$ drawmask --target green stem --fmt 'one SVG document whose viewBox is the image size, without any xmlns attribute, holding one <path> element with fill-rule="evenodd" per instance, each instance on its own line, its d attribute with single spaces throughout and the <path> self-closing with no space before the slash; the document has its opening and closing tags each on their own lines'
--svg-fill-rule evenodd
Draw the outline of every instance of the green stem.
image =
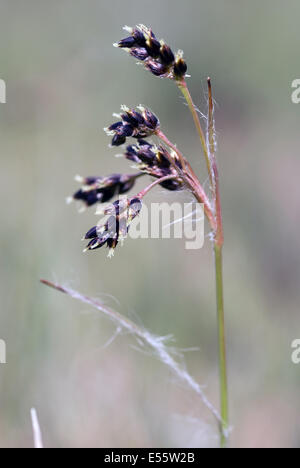
<svg viewBox="0 0 300 468">
<path fill-rule="evenodd" d="M 194 104 L 189 90 L 185 81 L 180 81 L 182 82 L 178 82 L 178 86 L 184 97 L 187 103 L 193 118 L 200 140 L 204 155 L 208 173 L 210 179 L 211 187 L 213 187 L 213 182 L 211 170 L 211 166 L 208 149 L 207 147 L 206 140 L 199 118 L 198 113 Z"/>
<path fill-rule="evenodd" d="M 223 284 L 223 276 L 222 253 L 222 246 L 215 243 L 214 247 L 215 259 L 216 287 L 217 309 L 218 334 L 219 354 L 220 389 L 221 407 L 221 417 L 222 421 L 220 424 L 221 448 L 225 448 L 227 446 L 228 436 L 228 399 L 227 378 L 226 355 L 225 323 L 224 314 Z"/>
<path fill-rule="evenodd" d="M 214 235 L 215 270 L 216 280 L 217 315 L 218 331 L 219 362 L 220 384 L 221 416 L 220 431 L 220 442 L 221 448 L 226 448 L 228 440 L 228 430 L 229 426 L 228 409 L 227 371 L 226 356 L 225 320 L 224 315 L 223 280 L 222 250 L 224 239 L 223 234 L 222 213 L 219 186 L 219 175 L 215 156 L 214 133 L 213 106 L 211 83 L 210 77 L 208 80 L 209 101 L 208 122 L 208 138 L 206 143 L 206 141 L 199 117 L 185 80 L 177 83 L 180 90 L 185 98 L 192 115 L 199 136 L 205 159 L 209 176 L 213 198 L 215 204 L 214 221 L 211 225 Z"/>
</svg>

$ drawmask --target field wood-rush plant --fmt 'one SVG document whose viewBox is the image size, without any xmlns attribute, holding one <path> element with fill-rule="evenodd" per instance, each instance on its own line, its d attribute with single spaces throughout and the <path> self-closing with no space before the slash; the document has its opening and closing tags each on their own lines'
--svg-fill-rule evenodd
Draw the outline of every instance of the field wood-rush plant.
<svg viewBox="0 0 300 468">
<path fill-rule="evenodd" d="M 117 121 L 105 129 L 111 139 L 111 146 L 120 146 L 125 144 L 130 137 L 136 142 L 126 147 L 124 157 L 133 163 L 137 172 L 133 174 L 113 174 L 107 177 L 95 177 L 77 178 L 83 185 L 71 198 L 81 201 L 87 206 L 108 202 L 118 195 L 126 193 L 133 188 L 137 178 L 148 175 L 156 179 L 136 195 L 130 198 L 117 200 L 103 209 L 103 215 L 109 216 L 104 223 L 93 227 L 86 233 L 85 238 L 88 242 L 86 250 L 92 251 L 103 246 L 109 247 L 109 257 L 113 254 L 119 242 L 124 240 L 132 222 L 140 214 L 144 197 L 158 184 L 167 190 L 172 191 L 186 190 L 193 194 L 197 202 L 203 204 L 204 212 L 210 227 L 215 263 L 218 335 L 220 383 L 220 415 L 208 401 L 198 385 L 178 365 L 169 353 L 164 344 L 126 318 L 104 307 L 96 301 L 67 288 L 45 281 L 44 283 L 95 307 L 109 315 L 111 319 L 143 340 L 155 350 L 161 360 L 170 367 L 178 376 L 196 390 L 218 421 L 220 432 L 220 447 L 226 447 L 228 442 L 228 405 L 224 314 L 222 249 L 224 243 L 218 169 L 215 155 L 216 151 L 214 109 L 211 80 L 207 79 L 208 91 L 208 104 L 207 127 L 204 131 L 196 108 L 194 104 L 186 82 L 187 65 L 180 50 L 176 55 L 164 41 L 157 39 L 152 30 L 142 24 L 133 28 L 125 27 L 128 36 L 114 45 L 123 49 L 140 62 L 155 76 L 169 79 L 176 84 L 186 100 L 197 130 L 209 177 L 209 192 L 206 191 L 182 151 L 168 138 L 162 129 L 159 119 L 147 108 L 140 106 L 134 109 L 122 105 L 120 114 L 116 115 Z M 152 136 L 158 139 L 157 145 L 147 139 Z"/>
</svg>

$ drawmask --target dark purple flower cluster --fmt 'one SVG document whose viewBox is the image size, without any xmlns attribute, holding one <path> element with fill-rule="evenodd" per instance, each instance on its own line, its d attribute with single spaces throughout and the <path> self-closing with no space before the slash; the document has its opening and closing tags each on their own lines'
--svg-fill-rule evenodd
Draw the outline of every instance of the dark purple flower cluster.
<svg viewBox="0 0 300 468">
<path fill-rule="evenodd" d="M 159 120 L 150 110 L 142 106 L 138 106 L 138 110 L 131 109 L 126 106 L 122 106 L 121 109 L 122 113 L 117 115 L 120 120 L 104 129 L 107 134 L 112 137 L 112 146 L 119 146 L 125 143 L 127 137 L 142 138 L 153 135 L 159 127 Z"/>
<path fill-rule="evenodd" d="M 177 80 L 181 80 L 185 77 L 187 70 L 187 66 L 184 60 L 182 51 L 178 51 L 175 56 L 173 52 L 169 46 L 162 40 L 158 40 L 151 29 L 143 25 L 139 25 L 134 28 L 128 27 L 123 28 L 131 35 L 119 41 L 115 46 L 129 51 L 130 55 L 144 63 L 146 69 L 147 69 L 156 76 L 165 77 Z"/>
<path fill-rule="evenodd" d="M 174 165 L 175 164 L 180 169 L 182 169 L 180 161 L 175 153 L 170 154 L 162 145 L 157 146 L 152 144 L 145 140 L 140 139 L 137 144 L 133 145 L 127 146 L 125 154 L 125 158 L 136 163 L 139 170 L 144 172 L 156 178 L 160 178 L 173 175 L 177 177 L 178 173 Z M 182 181 L 178 178 L 176 179 L 172 179 L 162 182 L 160 185 L 166 189 L 171 190 L 179 190 L 182 186 Z"/>
<path fill-rule="evenodd" d="M 155 136 L 162 139 L 159 120 L 152 111 L 142 106 L 133 109 L 126 106 L 121 106 L 121 114 L 115 115 L 117 121 L 103 130 L 112 138 L 111 146 L 120 146 L 126 143 L 127 138 L 131 137 L 137 140 L 134 144 L 127 146 L 125 153 L 126 159 L 134 162 L 138 172 L 132 175 L 113 174 L 107 177 L 76 177 L 82 186 L 69 200 L 80 200 L 88 207 L 98 203 L 106 203 L 119 195 L 124 194 L 133 188 L 137 178 L 146 174 L 160 180 L 151 184 L 134 197 L 129 199 L 119 199 L 100 212 L 107 217 L 105 222 L 90 229 L 83 238 L 89 242 L 85 250 L 94 250 L 106 245 L 109 249 L 109 255 L 112 255 L 115 248 L 127 235 L 131 222 L 139 214 L 142 207 L 142 197 L 157 184 L 168 190 L 176 191 L 183 187 L 182 174 L 183 169 L 181 155 L 174 151 L 170 152 L 161 145 L 157 146 L 144 140 L 148 137 Z M 157 39 L 152 30 L 142 25 L 132 28 L 124 28 L 131 34 L 116 45 L 129 51 L 132 56 L 144 63 L 145 67 L 157 76 L 170 78 L 182 82 L 186 74 L 187 68 L 181 50 L 175 55 L 169 46 L 163 41 Z"/>
<path fill-rule="evenodd" d="M 86 234 L 84 239 L 89 240 L 89 242 L 85 250 L 94 250 L 100 248 L 105 245 L 109 248 L 109 256 L 112 256 L 116 247 L 120 241 L 123 241 L 126 237 L 132 221 L 140 212 L 142 207 L 142 203 L 141 199 L 137 197 L 134 197 L 130 199 L 124 199 L 118 200 L 104 210 L 103 209 L 103 214 L 109 216 L 105 224 L 91 228 Z"/>
<path fill-rule="evenodd" d="M 132 174 L 134 175 L 126 174 L 113 174 L 106 177 L 83 177 L 77 176 L 75 179 L 83 185 L 70 199 L 82 201 L 87 207 L 91 206 L 97 203 L 105 203 L 110 201 L 114 197 L 128 192 L 134 186 L 136 179 L 142 174 Z"/>
</svg>

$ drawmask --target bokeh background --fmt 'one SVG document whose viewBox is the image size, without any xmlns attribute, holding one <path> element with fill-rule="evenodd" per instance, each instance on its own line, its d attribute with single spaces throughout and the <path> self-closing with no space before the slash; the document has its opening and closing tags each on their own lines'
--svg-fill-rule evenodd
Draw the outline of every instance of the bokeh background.
<svg viewBox="0 0 300 468">
<path fill-rule="evenodd" d="M 96 221 L 94 210 L 79 214 L 76 205 L 67 206 L 64 199 L 77 188 L 73 175 L 100 175 L 129 170 L 126 161 L 116 159 L 102 128 L 110 122 L 122 103 L 132 106 L 141 103 L 149 106 L 159 115 L 165 132 L 185 151 L 204 183 L 206 177 L 192 120 L 175 86 L 167 80 L 160 80 L 135 65 L 135 61 L 111 45 L 123 36 L 122 25 L 148 24 L 175 49 L 182 48 L 189 66 L 191 91 L 202 112 L 206 109 L 205 80 L 208 75 L 213 79 L 217 107 L 216 112 L 226 243 L 224 257 L 232 447 L 296 447 L 300 445 L 300 367 L 291 363 L 291 342 L 300 336 L 299 301 L 300 297 L 299 180 L 299 129 L 300 107 L 291 102 L 291 82 L 299 77 L 299 2 L 273 0 L 244 2 L 231 0 L 148 1 L 52 0 L 0 0 L 0 76 L 7 84 L 7 104 L 0 104 L 1 191 L 0 336 L 7 344 L 7 365 L 0 365 L 0 447 L 33 447 L 29 409 L 37 407 L 46 447 L 213 447 L 219 443 L 214 421 L 196 396 L 180 384 L 151 354 L 140 352 L 131 336 L 120 336 L 106 347 L 116 328 L 97 312 L 39 284 L 40 277 L 58 281 L 98 298 L 159 335 L 174 334 L 177 348 L 199 348 L 184 354 L 189 372 L 205 387 L 208 396 L 218 405 L 218 382 L 214 280 L 210 242 L 206 240 L 203 250 L 187 252 L 181 240 L 128 240 L 111 261 L 103 250 L 83 255 L 81 237 Z M 157 189 L 148 201 L 173 201 L 172 194 Z"/>
</svg>

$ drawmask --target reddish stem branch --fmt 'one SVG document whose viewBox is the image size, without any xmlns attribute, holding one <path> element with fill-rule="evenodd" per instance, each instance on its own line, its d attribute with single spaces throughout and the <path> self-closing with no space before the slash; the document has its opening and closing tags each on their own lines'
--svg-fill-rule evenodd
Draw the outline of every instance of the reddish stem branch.
<svg viewBox="0 0 300 468">
<path fill-rule="evenodd" d="M 156 180 L 144 189 L 137 194 L 138 199 L 139 198 L 142 198 L 157 185 L 160 184 L 165 181 L 178 178 L 178 176 L 176 175 L 167 175 L 169 176 L 162 177 Z"/>
<path fill-rule="evenodd" d="M 189 188 L 190 188 L 198 202 L 204 204 L 204 211 L 206 215 L 212 230 L 215 232 L 216 230 L 216 222 L 211 206 L 209 199 L 199 180 L 192 169 L 190 165 L 184 157 L 182 153 L 178 149 L 166 136 L 161 130 L 157 130 L 156 134 L 160 139 L 176 153 L 180 160 L 185 162 L 185 167 L 181 171 L 172 158 L 169 159 L 170 162 L 177 171 L 184 181 Z"/>
<path fill-rule="evenodd" d="M 178 149 L 176 145 L 171 142 L 163 132 L 159 129 L 156 132 L 156 136 L 159 138 L 166 144 L 176 153 L 179 158 L 180 161 L 183 168 L 184 169 L 186 169 L 187 162 L 180 150 Z M 178 172 L 178 166 L 175 165 L 175 166 Z M 176 163 L 172 162 L 173 165 Z"/>
</svg>

